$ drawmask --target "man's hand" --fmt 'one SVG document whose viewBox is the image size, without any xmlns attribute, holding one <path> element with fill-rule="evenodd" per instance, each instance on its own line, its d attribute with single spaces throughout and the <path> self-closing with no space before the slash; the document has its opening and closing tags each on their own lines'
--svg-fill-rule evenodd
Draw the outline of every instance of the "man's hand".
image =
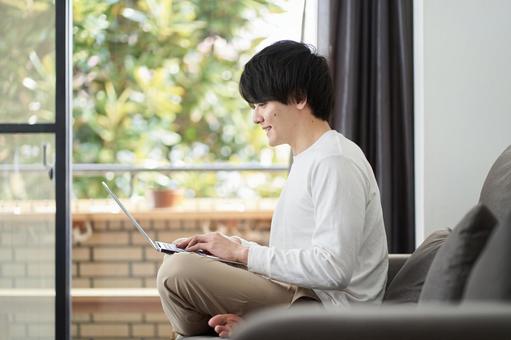
<svg viewBox="0 0 511 340">
<path fill-rule="evenodd" d="M 233 237 L 229 237 L 218 232 L 213 232 L 209 233 L 197 235 L 184 239 L 178 239 L 175 243 L 177 247 L 193 252 L 201 250 L 223 259 L 239 262 L 247 265 L 248 259 L 248 249 L 242 246 L 241 245 L 239 240 Z"/>
</svg>

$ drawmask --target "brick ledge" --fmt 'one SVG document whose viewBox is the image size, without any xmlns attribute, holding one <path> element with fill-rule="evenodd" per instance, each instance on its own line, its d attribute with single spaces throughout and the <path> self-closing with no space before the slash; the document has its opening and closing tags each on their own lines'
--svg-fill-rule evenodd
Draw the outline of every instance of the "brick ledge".
<svg viewBox="0 0 511 340">
<path fill-rule="evenodd" d="M 154 288 L 125 288 L 121 289 L 85 288 L 73 288 L 71 292 L 73 312 L 80 313 L 111 312 L 119 312 L 123 313 L 136 312 L 162 312 L 162 308 L 157 290 Z M 55 296 L 55 291 L 51 289 L 0 289 L 0 303 L 12 306 L 17 306 L 23 309 L 24 302 L 27 302 L 30 306 L 37 305 L 46 306 Z"/>
</svg>

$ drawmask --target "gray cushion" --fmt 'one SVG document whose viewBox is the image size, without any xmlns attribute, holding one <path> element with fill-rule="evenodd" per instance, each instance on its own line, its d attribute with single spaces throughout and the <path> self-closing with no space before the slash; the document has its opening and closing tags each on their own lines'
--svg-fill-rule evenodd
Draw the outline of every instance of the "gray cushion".
<svg viewBox="0 0 511 340">
<path fill-rule="evenodd" d="M 498 219 L 500 221 L 505 218 L 511 207 L 511 146 L 509 146 L 497 159 L 490 170 L 483 185 L 480 196 L 480 202 L 486 205 Z"/>
<path fill-rule="evenodd" d="M 405 263 L 396 275 L 388 287 L 384 297 L 384 302 L 399 303 L 417 303 L 423 285 L 430 266 L 438 250 L 449 234 L 449 230 L 438 230 L 431 234 L 415 251 Z"/>
<path fill-rule="evenodd" d="M 275 309 L 253 316 L 239 327 L 235 332 L 232 340 L 317 340 L 461 340 L 510 340 L 511 328 L 511 308 L 506 305 L 490 304 L 465 305 L 463 309 L 458 306 L 423 306 L 418 309 L 416 305 L 382 306 L 376 307 L 372 305 L 358 305 L 348 309 L 330 308 L 325 309 L 306 307 L 294 310 L 280 309 Z"/>
<path fill-rule="evenodd" d="M 475 262 L 480 254 L 496 224 L 497 220 L 486 206 L 479 204 L 467 213 L 450 234 L 444 244 L 438 251 L 427 274 L 423 288 L 421 292 L 419 302 L 424 302 L 437 301 L 449 303 L 453 303 L 461 301 L 466 283 L 471 270 Z"/>
<path fill-rule="evenodd" d="M 464 301 L 476 301 L 511 302 L 511 212 L 499 224 L 491 236 L 479 258 L 476 262 L 470 275 L 466 287 L 464 297 Z"/>
</svg>

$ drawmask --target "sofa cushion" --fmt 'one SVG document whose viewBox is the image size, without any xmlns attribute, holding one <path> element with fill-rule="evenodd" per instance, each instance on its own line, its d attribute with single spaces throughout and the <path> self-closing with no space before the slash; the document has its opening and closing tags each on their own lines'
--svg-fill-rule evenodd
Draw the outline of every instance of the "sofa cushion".
<svg viewBox="0 0 511 340">
<path fill-rule="evenodd" d="M 431 234 L 414 252 L 398 272 L 386 290 L 384 297 L 384 302 L 397 303 L 417 303 L 423 285 L 430 266 L 438 250 L 449 234 L 450 230 L 438 230 Z"/>
<path fill-rule="evenodd" d="M 511 206 L 511 146 L 509 146 L 497 159 L 490 170 L 483 185 L 480 196 L 480 202 L 486 205 L 498 219 L 500 221 L 505 218 Z"/>
<path fill-rule="evenodd" d="M 478 259 L 475 264 L 469 276 L 464 295 L 464 301 L 472 302 L 477 301 L 510 302 L 511 296 L 511 212 L 499 224 L 495 229 Z"/>
<path fill-rule="evenodd" d="M 494 216 L 486 206 L 480 204 L 470 210 L 457 225 L 448 237 L 444 244 L 438 251 L 430 267 L 421 292 L 419 300 L 420 303 L 434 301 L 452 303 L 461 301 L 466 283 L 471 270 L 475 262 L 483 249 L 497 222 Z"/>
</svg>

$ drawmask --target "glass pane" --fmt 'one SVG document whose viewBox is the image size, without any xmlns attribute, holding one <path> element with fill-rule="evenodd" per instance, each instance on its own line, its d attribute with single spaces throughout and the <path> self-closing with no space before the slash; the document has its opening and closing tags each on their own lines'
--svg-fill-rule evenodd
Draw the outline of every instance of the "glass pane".
<svg viewBox="0 0 511 340">
<path fill-rule="evenodd" d="M 54 135 L 42 134 L 35 135 L 22 134 L 18 135 L 0 135 L 0 319 L 1 339 L 54 339 L 55 264 L 55 207 L 54 182 L 50 180 L 48 171 L 43 165 L 43 145 L 47 146 L 48 162 L 54 162 Z"/>
<path fill-rule="evenodd" d="M 0 12 L 2 16 L 0 24 L 0 123 L 37 123 L 54 121 L 55 95 L 55 14 L 54 1 L 49 0 L 16 1 L 0 0 Z"/>
</svg>

